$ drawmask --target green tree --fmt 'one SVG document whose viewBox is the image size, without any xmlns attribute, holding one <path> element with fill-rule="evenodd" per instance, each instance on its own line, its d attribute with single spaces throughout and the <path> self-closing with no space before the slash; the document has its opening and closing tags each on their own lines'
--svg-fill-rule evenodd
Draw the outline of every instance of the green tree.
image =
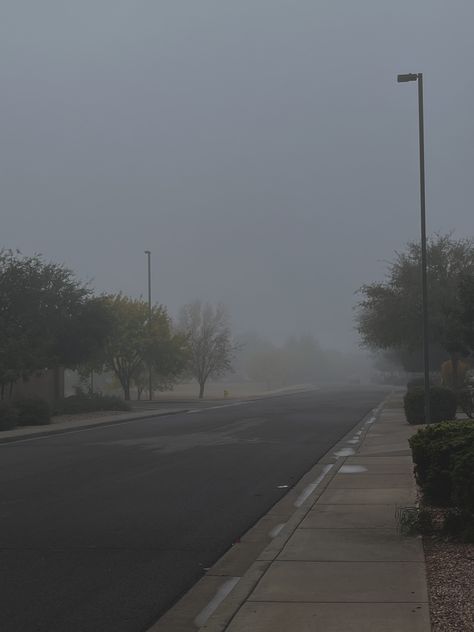
<svg viewBox="0 0 474 632">
<path fill-rule="evenodd" d="M 156 384 L 160 384 L 164 387 L 172 384 L 183 370 L 187 360 L 187 349 L 186 342 L 182 335 L 173 333 L 170 319 L 164 307 L 157 305 L 153 306 L 150 319 L 148 303 L 118 294 L 107 298 L 112 315 L 112 325 L 105 345 L 104 366 L 113 371 L 120 383 L 126 400 L 130 399 L 131 388 L 135 384 L 140 384 L 147 367 L 151 365 Z"/>
<path fill-rule="evenodd" d="M 2 333 L 0 337 L 0 382 L 3 394 L 7 384 L 12 384 L 20 378 L 27 378 L 34 373 L 47 368 L 57 370 L 60 365 L 72 367 L 85 360 L 97 345 L 102 343 L 106 330 L 104 314 L 99 301 L 92 296 L 92 289 L 77 280 L 72 272 L 63 266 L 46 261 L 39 255 L 29 257 L 17 252 L 6 250 L 0 252 L 0 327 Z"/>
<path fill-rule="evenodd" d="M 422 303 L 420 266 L 421 254 L 419 243 L 409 243 L 406 252 L 397 254 L 395 261 L 390 264 L 386 282 L 365 285 L 361 289 L 362 299 L 359 303 L 357 317 L 358 329 L 364 344 L 373 349 L 395 349 L 403 356 L 412 357 L 419 353 L 422 339 Z M 434 352 L 440 348 L 450 357 L 455 371 L 460 354 L 468 353 L 471 342 L 468 335 L 467 316 L 473 308 L 472 298 L 463 288 L 474 275 L 474 242 L 470 239 L 453 239 L 451 235 L 438 235 L 428 241 L 429 340 Z"/>
<path fill-rule="evenodd" d="M 199 398 L 203 399 L 206 381 L 211 377 L 216 379 L 231 370 L 234 353 L 236 348 L 232 341 L 227 310 L 222 304 L 215 306 L 198 300 L 184 306 L 181 310 L 179 321 L 180 330 L 187 340 L 189 348 L 188 371 L 199 384 Z"/>
</svg>

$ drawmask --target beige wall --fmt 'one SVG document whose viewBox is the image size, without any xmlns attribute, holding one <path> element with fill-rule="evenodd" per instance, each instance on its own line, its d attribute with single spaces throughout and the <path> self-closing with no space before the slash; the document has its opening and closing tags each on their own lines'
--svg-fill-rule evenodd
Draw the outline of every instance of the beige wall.
<svg viewBox="0 0 474 632">
<path fill-rule="evenodd" d="M 41 374 L 32 376 L 26 380 L 20 380 L 14 384 L 13 391 L 13 398 L 26 397 L 39 397 L 48 401 L 51 405 L 56 401 L 55 390 L 55 374 L 54 370 L 44 370 Z M 59 397 L 62 397 L 64 392 L 64 369 L 59 369 Z"/>
</svg>

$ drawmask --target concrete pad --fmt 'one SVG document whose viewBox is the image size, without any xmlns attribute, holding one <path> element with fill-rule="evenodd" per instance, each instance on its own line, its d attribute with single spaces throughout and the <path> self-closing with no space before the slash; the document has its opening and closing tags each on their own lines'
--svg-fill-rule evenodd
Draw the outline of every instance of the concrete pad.
<svg viewBox="0 0 474 632">
<path fill-rule="evenodd" d="M 226 578 L 215 576 L 205 576 L 199 580 L 185 596 L 180 599 L 179 603 L 165 613 L 147 632 L 188 632 L 196 628 L 194 621 L 197 616 L 211 600 L 224 582 Z"/>
<path fill-rule="evenodd" d="M 408 561 L 423 562 L 424 556 L 421 538 L 400 536 L 395 529 L 347 529 L 299 529 L 294 533 L 277 559 L 281 560 L 333 561 L 337 562 L 350 561 L 373 562 L 399 562 Z"/>
<path fill-rule="evenodd" d="M 412 465 L 412 459 L 410 455 L 404 456 L 370 457 L 361 457 L 358 455 L 349 458 L 344 462 L 347 464 L 358 464 L 362 461 L 369 464 L 372 463 L 384 464 L 401 465 L 399 466 L 408 465 Z"/>
<path fill-rule="evenodd" d="M 387 474 L 343 473 L 335 476 L 331 482 L 330 489 L 339 488 L 344 488 L 348 489 L 357 488 L 367 489 L 406 488 L 410 488 L 413 484 L 413 474 Z"/>
<path fill-rule="evenodd" d="M 247 570 L 257 559 L 264 548 L 265 544 L 257 541 L 258 542 L 242 542 L 234 544 L 210 569 L 207 574 L 209 575 L 241 577 Z"/>
<path fill-rule="evenodd" d="M 401 425 L 399 423 L 383 422 L 379 422 L 370 427 L 368 434 L 368 436 L 375 434 L 386 436 L 390 436 L 394 434 L 404 435 L 409 436 L 417 432 L 417 428 L 409 424 Z"/>
<path fill-rule="evenodd" d="M 264 546 L 271 541 L 275 536 L 274 534 L 279 527 L 287 522 L 290 515 L 271 513 L 264 516 L 248 531 L 242 536 L 241 541 L 242 543 L 253 542 L 261 542 Z"/>
<path fill-rule="evenodd" d="M 404 506 L 412 506 L 416 501 L 416 492 L 414 484 L 410 489 L 391 488 L 383 489 L 339 489 L 330 487 L 324 491 L 319 500 L 321 504 L 374 504 L 378 505 L 382 504 Z"/>
<path fill-rule="evenodd" d="M 369 433 L 364 443 L 370 443 L 378 444 L 387 443 L 391 444 L 406 441 L 407 445 L 409 440 L 413 434 L 412 432 L 402 431 L 402 432 L 397 429 L 394 431 L 386 432 L 384 428 L 380 427 L 381 428 L 375 428 L 373 432 Z"/>
<path fill-rule="evenodd" d="M 347 603 L 358 602 L 409 603 L 428 602 L 424 564 L 419 562 L 294 562 L 276 561 L 271 565 L 250 597 L 248 601 L 327 602 L 343 601 Z"/>
<path fill-rule="evenodd" d="M 345 528 L 349 529 L 354 528 L 395 528 L 396 524 L 396 505 L 326 505 L 318 503 L 308 514 L 301 524 L 300 528 L 311 528 L 322 529 Z"/>
<path fill-rule="evenodd" d="M 431 628 L 428 605 L 422 603 L 404 603 L 392 604 L 364 603 L 358 604 L 336 603 L 332 604 L 280 603 L 245 603 L 228 628 L 226 632 L 394 632 L 430 632 Z"/>
<path fill-rule="evenodd" d="M 411 448 L 410 450 L 407 440 L 399 443 L 376 445 L 366 445 L 365 442 L 358 452 L 358 455 L 375 456 L 411 456 Z"/>
<path fill-rule="evenodd" d="M 376 457 L 362 456 L 364 457 L 352 457 L 346 461 L 345 465 L 360 466 L 365 467 L 367 470 L 366 474 L 392 474 L 413 475 L 413 465 L 411 457 Z"/>
</svg>

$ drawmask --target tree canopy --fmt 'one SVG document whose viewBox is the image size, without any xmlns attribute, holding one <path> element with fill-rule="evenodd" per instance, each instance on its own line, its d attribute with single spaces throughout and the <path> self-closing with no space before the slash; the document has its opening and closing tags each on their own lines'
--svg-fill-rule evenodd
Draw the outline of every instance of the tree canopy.
<svg viewBox="0 0 474 632">
<path fill-rule="evenodd" d="M 85 360 L 103 341 L 108 325 L 107 315 L 100 300 L 93 297 L 91 289 L 76 279 L 73 273 L 64 266 L 46 261 L 39 255 L 25 256 L 10 250 L 2 250 L 0 254 L 0 327 L 2 333 L 0 337 L 0 382 L 3 391 L 5 384 L 11 384 L 20 378 L 26 378 L 36 372 L 46 368 L 54 368 L 60 365 L 72 367 Z"/>
<path fill-rule="evenodd" d="M 422 300 L 420 267 L 421 263 L 421 249 L 419 243 L 409 243 L 405 252 L 397 253 L 394 261 L 389 264 L 387 277 L 384 282 L 365 285 L 361 289 L 362 299 L 359 303 L 357 314 L 358 330 L 365 345 L 373 349 L 394 349 L 410 357 L 419 353 L 422 342 Z M 470 239 L 455 239 L 450 235 L 437 235 L 428 241 L 427 253 L 429 327 L 429 339 L 435 356 L 439 357 L 437 350 L 441 349 L 448 355 L 465 354 L 473 351 L 472 320 L 474 305 L 474 242 Z"/>
<path fill-rule="evenodd" d="M 148 303 L 118 294 L 107 298 L 112 317 L 112 324 L 106 341 L 103 365 L 114 372 L 123 388 L 125 399 L 130 399 L 130 390 L 133 384 L 140 386 L 147 368 L 151 366 L 153 373 L 153 383 L 156 388 L 163 389 L 172 385 L 183 370 L 187 360 L 187 347 L 185 337 L 172 331 L 171 321 L 164 307 L 158 305 L 152 306 L 151 319 Z"/>
</svg>

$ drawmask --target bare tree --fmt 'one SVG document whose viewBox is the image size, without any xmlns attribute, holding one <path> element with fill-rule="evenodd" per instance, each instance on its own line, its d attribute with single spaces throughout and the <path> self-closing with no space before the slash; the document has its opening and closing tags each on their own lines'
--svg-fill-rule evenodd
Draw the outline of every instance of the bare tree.
<svg viewBox="0 0 474 632">
<path fill-rule="evenodd" d="M 215 307 L 208 303 L 204 304 L 198 300 L 184 306 L 181 310 L 179 321 L 182 332 L 186 335 L 189 346 L 189 372 L 197 381 L 199 385 L 199 399 L 203 398 L 205 385 L 209 377 L 220 377 L 230 370 L 234 352 L 234 347 L 232 341 L 228 314 L 224 305 L 219 304 Z"/>
</svg>

